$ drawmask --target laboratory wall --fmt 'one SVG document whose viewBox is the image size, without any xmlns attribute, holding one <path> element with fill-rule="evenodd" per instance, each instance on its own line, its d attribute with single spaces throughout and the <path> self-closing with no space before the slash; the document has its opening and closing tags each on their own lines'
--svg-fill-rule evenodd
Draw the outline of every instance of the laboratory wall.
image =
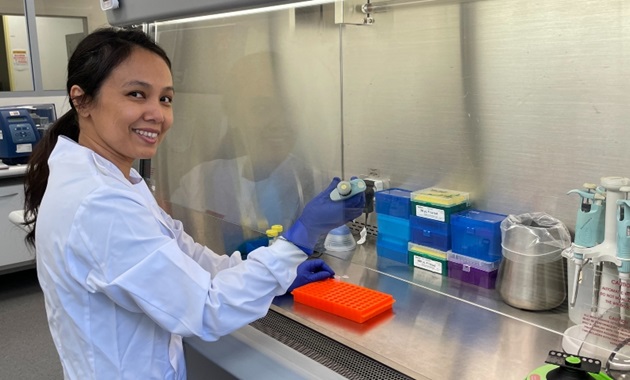
<svg viewBox="0 0 630 380">
<path fill-rule="evenodd" d="M 578 7 L 573 1 L 496 0 L 434 6 L 432 2 L 406 7 L 392 7 L 387 13 L 374 13 L 375 23 L 368 27 L 348 27 L 343 31 L 344 153 L 346 173 L 356 173 L 374 167 L 392 178 L 394 185 L 415 189 L 436 185 L 471 192 L 475 207 L 506 214 L 542 211 L 557 217 L 573 228 L 580 199 L 565 193 L 587 182 L 599 183 L 601 176 L 630 176 L 629 128 L 630 108 L 630 3 L 621 0 L 581 1 Z"/>
<path fill-rule="evenodd" d="M 158 197 L 167 206 L 182 210 L 174 215 L 187 219 L 195 235 L 212 245 L 214 234 L 225 234 L 207 224 L 218 220 L 242 226 L 250 222 L 252 231 L 264 231 L 270 220 L 247 221 L 243 215 L 262 215 L 264 205 L 239 202 L 238 196 L 207 200 L 208 194 L 220 191 L 247 196 L 245 189 L 258 184 L 255 174 L 243 175 L 269 163 L 268 171 L 273 171 L 273 158 L 253 154 L 259 150 L 298 160 L 310 171 L 312 191 L 305 191 L 301 200 L 322 189 L 332 175 L 352 176 L 374 172 L 391 180 L 390 185 L 414 190 L 432 186 L 469 191 L 475 208 L 507 214 L 541 211 L 557 217 L 572 229 L 579 200 L 565 194 L 587 182 L 597 183 L 602 176 L 630 176 L 629 131 L 630 105 L 630 4 L 622 0 L 585 1 L 578 7 L 570 0 L 489 0 L 454 2 L 422 2 L 397 6 L 393 1 L 384 11 L 371 14 L 375 22 L 370 25 L 336 24 L 333 4 L 206 21 L 156 24 L 157 38 L 173 59 L 177 96 L 173 129 L 151 167 Z M 240 216 L 231 219 L 210 204 L 240 209 Z M 231 167 L 219 175 L 212 175 L 217 167 Z M 284 207 L 293 207 L 286 197 Z"/>
</svg>

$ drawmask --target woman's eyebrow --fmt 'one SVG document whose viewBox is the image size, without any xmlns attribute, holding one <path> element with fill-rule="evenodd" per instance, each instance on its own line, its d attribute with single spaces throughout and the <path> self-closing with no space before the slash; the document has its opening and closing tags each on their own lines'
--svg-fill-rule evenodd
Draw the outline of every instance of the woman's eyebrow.
<svg viewBox="0 0 630 380">
<path fill-rule="evenodd" d="M 127 82 L 122 86 L 126 87 L 133 86 L 150 87 L 153 87 L 148 83 L 143 81 L 137 80 L 132 80 Z"/>
<path fill-rule="evenodd" d="M 146 88 L 150 88 L 154 87 L 150 84 L 146 82 L 138 80 L 134 80 L 127 82 L 122 86 L 127 87 L 129 87 L 138 86 Z M 162 89 L 174 92 L 174 87 L 172 86 L 167 86 Z"/>
</svg>

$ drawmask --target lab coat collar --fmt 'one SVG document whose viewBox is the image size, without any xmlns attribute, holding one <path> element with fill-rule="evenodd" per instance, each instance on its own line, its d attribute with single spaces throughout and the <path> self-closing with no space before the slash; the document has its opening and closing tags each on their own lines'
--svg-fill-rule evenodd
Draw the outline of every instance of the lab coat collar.
<svg viewBox="0 0 630 380">
<path fill-rule="evenodd" d="M 50 159 L 52 159 L 60 152 L 67 152 L 86 155 L 90 157 L 95 164 L 96 168 L 103 174 L 113 177 L 128 185 L 135 185 L 142 181 L 142 178 L 134 168 L 131 168 L 129 181 L 124 175 L 117 166 L 110 161 L 101 156 L 92 150 L 79 144 L 73 140 L 65 136 L 59 136 L 57 143 L 59 145 L 59 149 L 54 149 L 51 155 Z"/>
</svg>

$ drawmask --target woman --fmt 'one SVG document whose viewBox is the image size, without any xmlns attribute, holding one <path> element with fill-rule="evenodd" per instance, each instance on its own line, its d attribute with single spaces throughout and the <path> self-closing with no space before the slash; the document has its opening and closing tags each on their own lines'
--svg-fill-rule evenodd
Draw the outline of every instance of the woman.
<svg viewBox="0 0 630 380">
<path fill-rule="evenodd" d="M 36 247 L 38 277 L 44 293 L 49 325 L 67 379 L 186 379 L 181 337 L 195 335 L 206 340 L 214 340 L 265 315 L 274 297 L 285 293 L 289 287 L 332 276 L 332 271 L 323 262 L 305 261 L 319 235 L 360 215 L 365 200 L 360 195 L 341 202 L 332 202 L 327 196 L 340 179 L 335 178 L 328 188 L 308 203 L 298 221 L 274 244 L 251 253 L 246 261 L 241 261 L 240 255 L 219 255 L 196 243 L 183 231 L 181 223 L 172 219 L 160 209 L 144 182 L 132 166 L 133 160 L 151 158 L 171 125 L 174 92 L 169 60 L 164 51 L 141 32 L 110 29 L 100 29 L 87 36 L 78 46 L 69 61 L 67 88 L 72 108 L 53 125 L 31 155 L 25 185 L 25 223 L 32 229 L 26 239 Z"/>
</svg>

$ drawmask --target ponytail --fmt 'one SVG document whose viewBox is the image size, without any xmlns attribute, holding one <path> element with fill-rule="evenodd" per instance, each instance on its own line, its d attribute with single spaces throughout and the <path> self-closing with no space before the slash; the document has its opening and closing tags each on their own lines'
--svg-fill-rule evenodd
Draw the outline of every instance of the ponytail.
<svg viewBox="0 0 630 380">
<path fill-rule="evenodd" d="M 78 143 L 79 129 L 76 110 L 73 108 L 55 122 L 45 133 L 41 140 L 37 143 L 29 159 L 24 184 L 24 193 L 25 197 L 24 208 L 24 220 L 23 224 L 29 232 L 27 234 L 25 238 L 26 243 L 31 246 L 35 247 L 35 229 L 38 211 L 40 205 L 46 189 L 49 173 L 48 159 L 56 144 L 59 136 L 66 136 Z"/>
</svg>

